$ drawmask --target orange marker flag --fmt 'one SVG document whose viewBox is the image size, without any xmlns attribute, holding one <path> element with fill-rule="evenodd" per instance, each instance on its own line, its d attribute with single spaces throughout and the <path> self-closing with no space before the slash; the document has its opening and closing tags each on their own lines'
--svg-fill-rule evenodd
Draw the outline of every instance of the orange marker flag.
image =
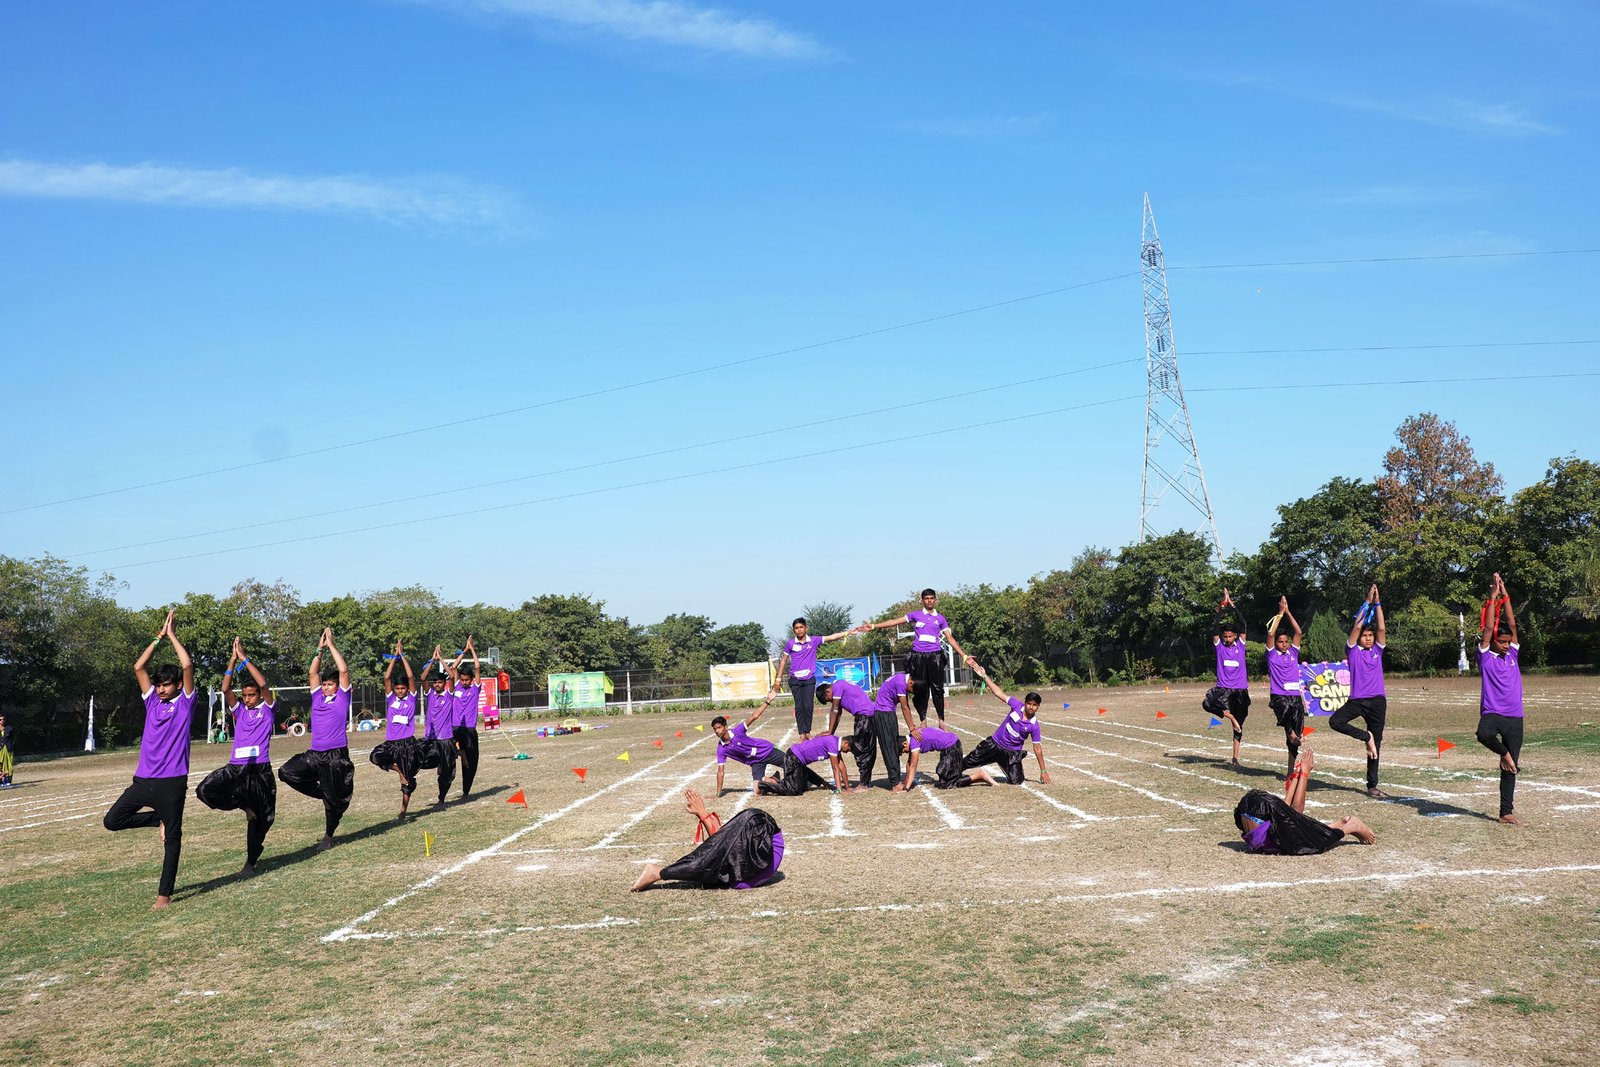
<svg viewBox="0 0 1600 1067">
<path fill-rule="evenodd" d="M 576 767 L 571 769 L 578 777 L 580 781 L 586 781 L 586 768 Z"/>
<path fill-rule="evenodd" d="M 1438 749 L 1436 755 L 1437 759 L 1444 751 L 1456 747 L 1455 743 L 1450 742 L 1440 737 L 1437 741 Z"/>
<path fill-rule="evenodd" d="M 683 732 L 680 730 L 675 733 L 675 737 L 679 739 L 683 738 Z"/>
<path fill-rule="evenodd" d="M 652 742 L 653 746 L 657 748 L 662 748 L 664 743 L 661 739 L 657 739 Z"/>
<path fill-rule="evenodd" d="M 520 804 L 526 809 L 528 806 L 523 789 L 520 789 L 506 799 L 508 803 L 516 804 Z"/>
<path fill-rule="evenodd" d="M 631 762 L 631 758 L 629 752 L 625 750 L 625 751 L 616 757 L 617 760 L 625 762 Z"/>
<path fill-rule="evenodd" d="M 1308 725 L 1304 728 L 1302 732 L 1303 736 L 1308 735 L 1315 732 L 1317 728 Z"/>
<path fill-rule="evenodd" d="M 1167 713 L 1158 710 L 1156 713 L 1156 719 L 1162 719 L 1167 717 Z"/>
<path fill-rule="evenodd" d="M 1108 712 L 1106 708 L 1101 707 L 1097 709 L 1097 715 L 1104 715 Z"/>
</svg>

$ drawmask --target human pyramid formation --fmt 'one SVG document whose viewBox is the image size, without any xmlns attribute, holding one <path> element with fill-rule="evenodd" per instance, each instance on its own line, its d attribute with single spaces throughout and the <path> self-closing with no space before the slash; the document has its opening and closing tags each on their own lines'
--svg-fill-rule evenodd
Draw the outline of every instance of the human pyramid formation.
<svg viewBox="0 0 1600 1067">
<path fill-rule="evenodd" d="M 779 693 L 776 684 L 750 717 L 729 727 L 726 716 L 716 715 L 718 796 L 723 794 L 726 761 L 749 765 L 756 795 L 794 796 L 829 785 L 811 767 L 826 759 L 838 793 L 867 790 L 880 755 L 893 793 L 914 789 L 921 754 L 938 754 L 933 783 L 939 789 L 1024 782 L 1026 754 L 1031 746 L 1042 785 L 1051 783 L 1043 756 L 1039 693 L 1011 697 L 961 648 L 931 588 L 921 591 L 922 608 L 826 636 L 810 636 L 805 618 L 795 619 L 776 676 L 789 682 L 799 740 L 785 751 L 750 733 Z M 158 636 L 133 665 L 146 710 L 135 778 L 103 818 L 106 830 L 160 827 L 164 856 L 155 909 L 170 905 L 179 861 L 195 690 L 193 666 L 169 612 Z M 437 769 L 439 805 L 443 805 L 460 761 L 463 799 L 469 797 L 478 762 L 479 661 L 471 636 L 452 662 L 437 644 L 420 677 L 427 696 L 424 734 L 416 737 L 416 678 L 398 640 L 385 671 L 386 735 L 368 759 L 399 780 L 403 821 L 421 769 Z M 1347 835 L 1371 844 L 1373 832 L 1352 815 L 1326 825 L 1302 813 L 1314 756 L 1304 742 L 1306 710 L 1299 675 L 1300 628 L 1284 598 L 1268 629 L 1269 705 L 1285 735 L 1288 765 L 1284 799 L 1253 789 L 1238 802 L 1234 820 L 1251 851 L 1306 854 L 1324 851 Z M 196 796 L 210 808 L 245 812 L 246 860 L 240 876 L 253 876 L 277 808 L 269 745 L 278 722 L 269 684 L 236 637 L 223 683 L 224 702 L 235 724 L 232 757 L 197 786 Z M 312 695 L 309 750 L 286 761 L 276 777 L 324 805 L 325 831 L 317 849 L 327 850 L 353 795 L 354 771 L 345 737 L 351 697 L 349 667 L 325 628 L 308 672 Z M 691 788 L 685 799 L 704 839 L 694 851 L 668 867 L 648 865 L 633 887 L 638 892 L 665 878 L 720 888 L 753 888 L 776 879 L 784 848 L 781 831 L 770 814 L 753 806 L 723 823 Z M 1483 613 L 1478 652 L 1483 688 L 1478 740 L 1500 757 L 1501 823 L 1518 824 L 1513 797 L 1522 741 L 1523 705 L 1516 624 L 1504 582 L 1497 573 Z M 1377 784 L 1386 709 L 1383 664 L 1387 628 L 1376 584 L 1353 622 L 1347 645 L 1352 694 L 1329 725 L 1366 746 L 1368 796 L 1389 799 Z M 849 680 L 817 681 L 817 652 L 829 641 L 905 623 L 915 634 L 907 671 L 892 674 L 873 695 Z M 1231 724 L 1235 765 L 1250 703 L 1244 622 L 1226 589 L 1213 621 L 1217 684 L 1205 693 L 1201 709 Z M 995 730 L 968 753 L 945 723 L 947 643 L 1009 709 Z M 148 673 L 146 667 L 163 638 L 171 642 L 178 662 Z M 818 702 L 830 712 L 826 731 L 812 732 Z M 859 776 L 852 788 L 843 757 L 853 755 Z M 846 711 L 854 721 L 849 738 L 836 733 Z M 926 724 L 930 702 L 938 725 Z M 244 672 L 237 700 L 232 682 Z M 324 650 L 334 665 L 322 668 Z"/>
<path fill-rule="evenodd" d="M 246 819 L 246 859 L 240 877 L 252 877 L 276 814 L 277 780 L 324 803 L 325 832 L 316 849 L 332 848 L 335 833 L 354 796 L 354 774 L 346 734 L 351 701 L 350 671 L 328 628 L 323 630 L 309 668 L 310 703 L 310 748 L 284 762 L 274 779 L 269 748 L 279 720 L 269 684 L 236 636 L 223 680 L 223 699 L 234 726 L 230 761 L 201 780 L 195 795 L 211 809 L 244 811 Z M 132 784 L 116 799 L 102 821 L 108 831 L 159 826 L 163 847 L 163 864 L 154 909 L 170 906 L 181 853 L 183 812 L 187 793 L 191 725 L 196 695 L 192 659 L 175 631 L 175 612 L 169 611 L 160 633 L 133 665 L 145 706 L 144 729 Z M 471 635 L 459 655 L 448 663 L 438 645 L 421 672 L 426 699 L 423 737 L 416 737 L 417 701 L 415 676 L 398 640 L 384 670 L 386 737 L 368 754 L 371 763 L 398 776 L 401 800 L 398 818 L 404 821 L 420 769 L 437 769 L 438 805 L 443 805 L 460 764 L 463 800 L 469 798 L 478 765 L 479 661 Z M 147 671 L 148 663 L 163 639 L 170 641 L 178 662 Z M 237 699 L 233 688 L 235 676 L 241 678 Z M 322 667 L 324 650 L 333 666 Z M 403 678 L 395 678 L 395 666 L 403 668 Z"/>
</svg>

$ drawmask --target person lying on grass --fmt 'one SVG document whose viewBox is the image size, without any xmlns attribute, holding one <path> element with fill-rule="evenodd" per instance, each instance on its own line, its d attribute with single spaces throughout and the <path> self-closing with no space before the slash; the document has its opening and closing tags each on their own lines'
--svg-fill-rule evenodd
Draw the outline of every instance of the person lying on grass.
<svg viewBox="0 0 1600 1067">
<path fill-rule="evenodd" d="M 684 791 L 687 809 L 707 836 L 693 851 L 665 868 L 648 863 L 631 890 L 640 893 L 660 881 L 684 881 L 705 888 L 741 890 L 755 888 L 771 882 L 777 875 L 784 851 L 783 835 L 776 821 L 765 811 L 752 807 L 736 814 L 723 824 L 714 812 L 709 811 L 702 796 L 693 788 Z"/>
<path fill-rule="evenodd" d="M 939 789 L 962 788 L 975 784 L 996 785 L 995 781 L 986 770 L 980 769 L 963 772 L 963 759 L 961 741 L 955 733 L 935 727 L 924 726 L 919 730 L 920 736 L 911 736 L 904 741 L 902 749 L 909 757 L 904 780 L 893 787 L 893 792 L 905 792 L 913 788 L 921 752 L 937 753 L 938 761 L 934 785 Z"/>
<path fill-rule="evenodd" d="M 1303 814 L 1306 790 L 1314 760 L 1311 750 L 1303 745 L 1298 761 L 1286 784 L 1286 798 L 1282 799 L 1260 790 L 1251 790 L 1242 797 L 1235 809 L 1234 820 L 1249 851 L 1264 854 L 1307 855 L 1325 853 L 1348 835 L 1365 844 L 1373 844 L 1375 836 L 1369 827 L 1356 816 L 1346 816 L 1327 824 Z"/>
</svg>

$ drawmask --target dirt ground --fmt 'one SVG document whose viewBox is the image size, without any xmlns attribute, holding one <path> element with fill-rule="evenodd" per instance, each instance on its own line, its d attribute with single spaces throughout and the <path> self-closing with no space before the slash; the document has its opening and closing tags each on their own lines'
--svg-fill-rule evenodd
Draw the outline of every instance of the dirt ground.
<svg viewBox="0 0 1600 1067">
<path fill-rule="evenodd" d="M 334 850 L 319 855 L 320 805 L 283 787 L 260 877 L 240 883 L 245 821 L 189 800 L 177 901 L 167 913 L 150 913 L 161 856 L 155 832 L 105 833 L 99 818 L 132 773 L 131 753 L 19 764 L 19 787 L 0 796 L 0 1062 L 43 1064 L 358 1062 L 787 1064 L 1173 1062 L 1212 1064 L 1593 1064 L 1600 1044 L 1600 680 L 1528 677 L 1528 734 L 1516 804 L 1527 828 L 1498 824 L 1496 759 L 1476 744 L 1477 680 L 1392 682 L 1382 782 L 1396 800 L 1365 797 L 1361 746 L 1313 719 L 1318 763 L 1307 814 L 1362 816 L 1379 840 L 1301 859 L 1243 853 L 1230 814 L 1245 788 L 1281 789 L 1284 742 L 1259 691 L 1246 728 L 1243 769 L 1229 766 L 1226 729 L 1208 729 L 1199 687 L 1047 691 L 1042 719 L 1051 783 L 1041 784 L 1031 755 L 1026 786 L 760 799 L 789 842 L 778 883 L 752 892 L 626 891 L 643 863 L 671 861 L 692 847 L 682 788 L 712 789 L 715 742 L 704 716 L 646 715 L 598 721 L 603 730 L 537 739 L 527 723 L 482 739 L 483 761 L 473 799 L 433 809 L 431 773 L 424 772 L 412 821 L 397 823 L 398 785 L 365 761 L 370 734 L 352 734 L 357 793 Z M 999 701 L 964 692 L 949 699 L 949 720 L 970 750 L 1004 713 Z M 730 762 L 723 817 L 750 804 L 748 770 Z M 794 739 L 791 715 L 780 704 L 755 731 L 780 744 Z M 225 759 L 224 748 L 195 744 L 190 785 Z M 276 764 L 305 745 L 275 740 Z"/>
</svg>

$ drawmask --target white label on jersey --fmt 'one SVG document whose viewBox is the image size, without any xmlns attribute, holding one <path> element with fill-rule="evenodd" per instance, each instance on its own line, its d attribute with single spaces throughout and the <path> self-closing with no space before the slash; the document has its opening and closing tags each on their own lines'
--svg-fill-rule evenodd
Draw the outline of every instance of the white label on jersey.
<svg viewBox="0 0 1600 1067">
<path fill-rule="evenodd" d="M 800 670 L 791 670 L 791 677 L 798 679 L 802 679 L 809 678 L 813 672 L 809 669 L 804 669 Z"/>
<path fill-rule="evenodd" d="M 391 722 L 402 725 L 409 724 L 411 720 L 409 716 L 403 715 L 391 715 Z"/>
<path fill-rule="evenodd" d="M 1285 683 L 1280 687 L 1286 691 L 1299 691 L 1301 688 L 1301 683 L 1297 681 Z"/>
<path fill-rule="evenodd" d="M 244 759 L 257 757 L 261 754 L 259 746 L 236 746 L 233 752 L 234 758 L 239 758 Z"/>
<path fill-rule="evenodd" d="M 1233 660 L 1224 660 L 1223 665 L 1227 667 L 1234 668 L 1239 667 L 1240 665 L 1239 661 Z"/>
</svg>

